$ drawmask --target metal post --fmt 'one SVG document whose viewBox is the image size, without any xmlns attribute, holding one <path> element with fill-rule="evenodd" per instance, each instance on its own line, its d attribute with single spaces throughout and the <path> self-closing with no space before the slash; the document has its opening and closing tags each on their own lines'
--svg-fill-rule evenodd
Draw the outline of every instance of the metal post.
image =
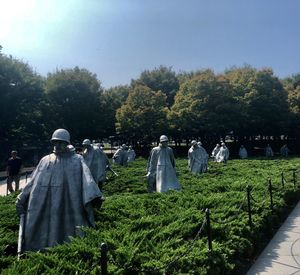
<svg viewBox="0 0 300 275">
<path fill-rule="evenodd" d="M 282 171 L 281 173 L 281 179 L 282 187 L 284 187 L 284 175 Z"/>
<path fill-rule="evenodd" d="M 269 186 L 270 200 L 270 207 L 273 214 L 274 209 L 273 206 L 273 194 L 272 190 L 273 192 L 272 187 L 272 183 L 270 178 L 269 180 Z"/>
<path fill-rule="evenodd" d="M 212 250 L 212 235 L 211 231 L 210 216 L 210 212 L 208 208 L 205 210 L 206 216 L 207 231 L 208 239 L 208 247 L 211 252 Z"/>
<path fill-rule="evenodd" d="M 248 209 L 249 225 L 252 230 L 253 223 L 252 225 L 252 220 L 251 205 L 251 198 L 250 194 L 251 190 L 250 186 L 247 186 L 247 197 Z"/>
<path fill-rule="evenodd" d="M 27 179 L 28 173 L 26 171 L 26 182 L 27 184 Z"/>
<path fill-rule="evenodd" d="M 296 186 L 296 173 L 297 172 L 293 171 L 293 182 L 295 188 Z"/>
<path fill-rule="evenodd" d="M 107 245 L 105 243 L 101 243 L 100 252 L 101 250 L 101 256 L 100 260 L 101 268 L 101 275 L 105 275 L 109 274 L 107 272 Z"/>
</svg>

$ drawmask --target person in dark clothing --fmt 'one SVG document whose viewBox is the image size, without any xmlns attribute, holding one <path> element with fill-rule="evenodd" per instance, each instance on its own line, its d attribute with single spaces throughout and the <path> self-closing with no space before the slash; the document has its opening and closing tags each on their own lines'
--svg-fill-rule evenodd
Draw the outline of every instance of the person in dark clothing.
<svg viewBox="0 0 300 275">
<path fill-rule="evenodd" d="M 21 158 L 17 156 L 17 151 L 12 151 L 11 154 L 11 158 L 8 159 L 7 166 L 7 187 L 10 192 L 10 193 L 14 192 L 12 185 L 13 182 L 15 182 L 15 191 L 19 190 L 19 186 L 20 176 L 22 168 L 22 160 Z"/>
</svg>

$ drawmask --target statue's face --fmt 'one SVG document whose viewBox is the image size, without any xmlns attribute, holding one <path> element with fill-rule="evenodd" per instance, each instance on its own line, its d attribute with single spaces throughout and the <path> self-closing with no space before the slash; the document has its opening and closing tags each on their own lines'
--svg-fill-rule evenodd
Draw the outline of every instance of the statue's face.
<svg viewBox="0 0 300 275">
<path fill-rule="evenodd" d="M 67 151 L 67 147 L 68 143 L 64 141 L 56 140 L 54 141 L 53 142 L 54 148 L 54 152 L 60 154 L 58 153 L 62 153 L 66 151 Z"/>
<path fill-rule="evenodd" d="M 162 147 L 167 147 L 168 143 L 168 141 L 162 141 L 161 143 Z"/>
<path fill-rule="evenodd" d="M 12 158 L 15 159 L 17 157 L 17 153 L 13 152 L 14 153 L 11 153 Z"/>
</svg>

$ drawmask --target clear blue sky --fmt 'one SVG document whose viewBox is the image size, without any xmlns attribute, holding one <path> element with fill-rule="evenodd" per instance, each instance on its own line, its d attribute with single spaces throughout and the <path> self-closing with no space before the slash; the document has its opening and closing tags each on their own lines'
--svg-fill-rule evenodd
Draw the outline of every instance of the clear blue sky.
<svg viewBox="0 0 300 275">
<path fill-rule="evenodd" d="M 27 62 L 40 74 L 44 75 L 57 69 L 72 68 L 77 65 L 96 73 L 103 86 L 107 88 L 122 84 L 129 84 L 131 79 L 137 78 L 144 69 L 152 69 L 161 65 L 172 66 L 176 72 L 210 68 L 219 73 L 232 66 L 241 66 L 248 64 L 256 68 L 271 67 L 277 76 L 283 77 L 300 72 L 300 0 L 295 0 L 0 0 L 0 43 L 3 47 L 3 53 L 8 54 Z"/>
</svg>

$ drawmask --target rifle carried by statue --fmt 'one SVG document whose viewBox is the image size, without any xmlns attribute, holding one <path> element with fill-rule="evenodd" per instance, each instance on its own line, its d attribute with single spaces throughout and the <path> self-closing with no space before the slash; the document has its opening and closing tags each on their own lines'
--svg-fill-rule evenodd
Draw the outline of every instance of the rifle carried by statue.
<svg viewBox="0 0 300 275">
<path fill-rule="evenodd" d="M 115 176 L 119 176 L 108 164 L 106 168 L 106 169 L 112 172 Z"/>
</svg>

